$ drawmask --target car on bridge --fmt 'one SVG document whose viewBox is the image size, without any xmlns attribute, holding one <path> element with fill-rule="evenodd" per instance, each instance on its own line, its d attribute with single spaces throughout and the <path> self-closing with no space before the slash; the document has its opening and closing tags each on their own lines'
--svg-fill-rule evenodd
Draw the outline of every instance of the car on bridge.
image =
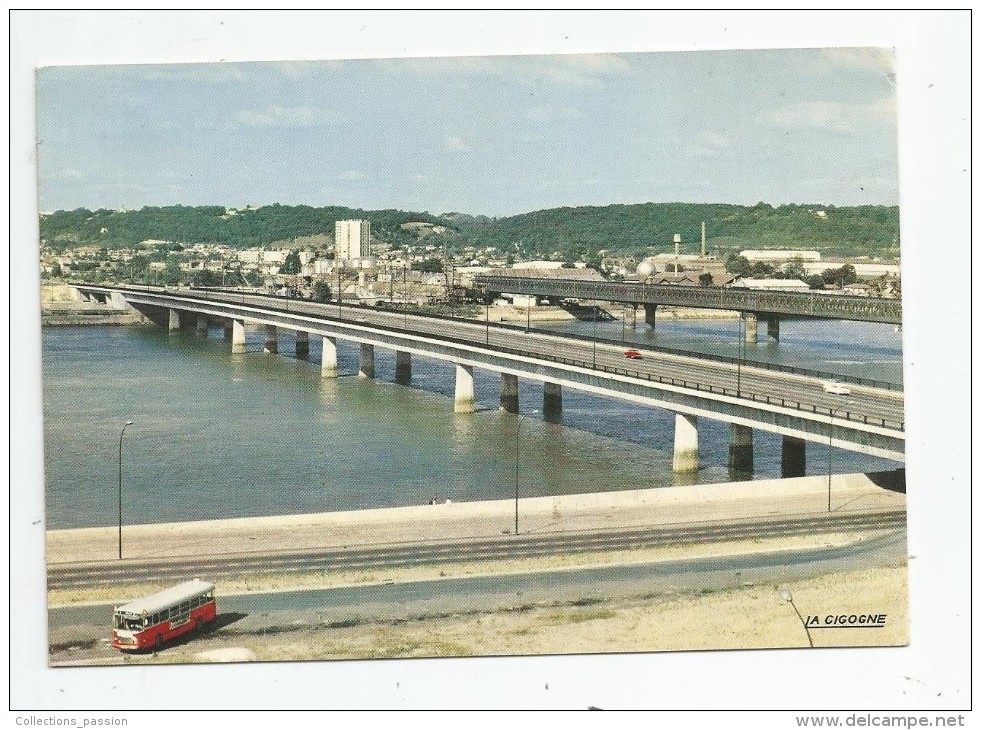
<svg viewBox="0 0 981 730">
<path fill-rule="evenodd" d="M 634 349 L 628 349 L 624 354 L 625 357 L 629 359 L 641 359 L 643 358 L 642 354 L 638 351 Z"/>
<path fill-rule="evenodd" d="M 851 388 L 846 384 L 836 380 L 823 382 L 823 388 L 826 393 L 837 395 L 851 395 Z"/>
</svg>

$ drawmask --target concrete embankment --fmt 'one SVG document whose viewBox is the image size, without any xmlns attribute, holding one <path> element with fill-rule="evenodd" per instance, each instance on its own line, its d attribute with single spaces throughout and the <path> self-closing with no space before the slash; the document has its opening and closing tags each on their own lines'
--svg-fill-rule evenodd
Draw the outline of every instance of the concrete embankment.
<svg viewBox="0 0 981 730">
<path fill-rule="evenodd" d="M 123 535 L 125 558 L 137 559 L 345 547 L 482 538 L 504 534 L 514 530 L 515 503 L 514 499 L 463 503 L 450 503 L 340 512 L 124 526 Z M 828 479 L 824 476 L 520 499 L 518 505 L 519 532 L 523 535 L 595 530 L 609 530 L 719 522 L 738 519 L 765 519 L 827 513 Z M 47 536 L 47 559 L 49 564 L 111 560 L 117 558 L 117 526 L 48 531 Z M 838 514 L 906 509 L 905 494 L 878 486 L 884 480 L 860 474 L 834 476 L 831 481 L 831 509 Z"/>
<path fill-rule="evenodd" d="M 72 287 L 66 284 L 44 284 L 40 290 L 41 326 L 119 325 L 140 324 L 150 321 L 132 307 L 121 307 L 77 300 Z"/>
</svg>

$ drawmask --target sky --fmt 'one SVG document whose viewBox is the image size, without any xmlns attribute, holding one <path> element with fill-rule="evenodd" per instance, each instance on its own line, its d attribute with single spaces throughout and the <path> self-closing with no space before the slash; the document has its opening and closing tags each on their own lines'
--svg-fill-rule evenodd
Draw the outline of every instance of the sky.
<svg viewBox="0 0 981 730">
<path fill-rule="evenodd" d="M 336 205 L 499 216 L 563 206 L 656 202 L 899 204 L 894 52 L 879 48 L 816 49 L 500 56 L 335 61 L 47 67 L 37 73 L 38 175 L 40 210 L 87 208 L 135 209 L 146 205 Z"/>
</svg>

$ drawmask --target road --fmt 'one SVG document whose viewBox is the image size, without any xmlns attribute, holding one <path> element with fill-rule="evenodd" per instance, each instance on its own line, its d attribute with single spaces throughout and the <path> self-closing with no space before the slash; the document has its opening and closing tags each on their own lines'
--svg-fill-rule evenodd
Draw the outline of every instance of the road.
<svg viewBox="0 0 981 730">
<path fill-rule="evenodd" d="M 616 374 L 781 405 L 796 410 L 832 414 L 843 421 L 861 421 L 902 430 L 904 425 L 904 400 L 901 392 L 852 384 L 849 396 L 826 393 L 822 378 L 779 372 L 762 367 L 719 362 L 695 355 L 683 356 L 641 349 L 642 359 L 626 359 L 624 345 L 600 341 L 589 341 L 459 319 L 442 319 L 347 305 L 323 304 L 264 296 L 190 290 L 180 295 L 312 316 L 346 323 L 354 327 L 380 327 L 401 332 L 458 341 L 473 346 L 537 357 Z"/>
<path fill-rule="evenodd" d="M 219 612 L 236 618 L 220 631 L 245 633 L 266 630 L 271 626 L 320 625 L 370 619 L 383 620 L 474 611 L 492 611 L 537 604 L 601 601 L 606 599 L 719 590 L 744 585 L 776 584 L 828 573 L 904 564 L 906 557 L 905 529 L 870 531 L 857 541 L 843 546 L 785 550 L 715 557 L 686 558 L 645 563 L 503 575 L 476 576 L 401 583 L 385 583 L 327 589 L 225 596 L 219 595 Z M 49 628 L 52 633 L 101 631 L 108 623 L 112 605 L 54 607 L 49 610 Z"/>
</svg>

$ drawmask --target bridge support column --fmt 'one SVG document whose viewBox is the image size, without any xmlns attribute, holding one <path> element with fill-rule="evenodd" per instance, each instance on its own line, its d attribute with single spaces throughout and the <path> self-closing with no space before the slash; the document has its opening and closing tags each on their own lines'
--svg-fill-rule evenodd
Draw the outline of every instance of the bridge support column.
<svg viewBox="0 0 981 730">
<path fill-rule="evenodd" d="M 309 333 L 305 331 L 299 330 L 296 333 L 295 350 L 296 358 L 302 360 L 309 360 Z"/>
<path fill-rule="evenodd" d="M 223 337 L 225 341 L 232 341 L 233 320 L 224 320 L 223 325 Z"/>
<path fill-rule="evenodd" d="M 645 323 L 653 329 L 655 329 L 656 319 L 656 314 L 657 304 L 644 304 L 645 314 Z"/>
<path fill-rule="evenodd" d="M 745 341 L 748 343 L 754 343 L 757 341 L 758 331 L 758 322 L 756 313 L 747 312 L 743 312 L 741 316 L 744 322 L 745 332 Z"/>
<path fill-rule="evenodd" d="M 337 362 L 337 357 L 336 338 L 325 336 L 322 339 L 323 343 L 322 348 L 322 355 L 321 374 L 323 378 L 336 378 L 338 373 Z"/>
<path fill-rule="evenodd" d="M 697 417 L 678 413 L 675 419 L 675 430 L 673 468 L 673 472 L 693 472 L 698 470 L 698 444 Z"/>
<path fill-rule="evenodd" d="M 246 350 L 245 327 L 244 320 L 236 319 L 231 320 L 232 326 L 231 345 L 232 353 L 242 353 Z"/>
<path fill-rule="evenodd" d="M 264 352 L 274 354 L 278 353 L 278 344 L 277 329 L 275 325 L 265 325 L 265 335 Z"/>
<path fill-rule="evenodd" d="M 740 472 L 752 474 L 753 468 L 753 431 L 751 427 L 731 423 L 728 466 L 731 472 Z"/>
<path fill-rule="evenodd" d="M 207 337 L 208 333 L 209 323 L 208 317 L 204 315 L 198 315 L 196 322 L 196 333 L 200 336 Z"/>
<path fill-rule="evenodd" d="M 360 347 L 359 377 L 364 378 L 375 378 L 374 346 L 372 344 L 362 343 Z"/>
<path fill-rule="evenodd" d="M 500 410 L 510 413 L 518 414 L 519 410 L 519 401 L 518 376 L 513 374 L 505 373 L 501 373 L 501 380 Z"/>
<path fill-rule="evenodd" d="M 631 328 L 635 329 L 637 325 L 637 305 L 625 305 L 625 314 L 628 323 Z"/>
<path fill-rule="evenodd" d="M 783 436 L 781 456 L 781 478 L 787 478 L 800 477 L 805 476 L 806 470 L 806 455 L 805 440 L 790 436 Z"/>
<path fill-rule="evenodd" d="M 173 332 L 180 329 L 181 326 L 180 311 L 172 308 L 169 311 L 168 331 Z"/>
<path fill-rule="evenodd" d="M 546 420 L 553 420 L 557 419 L 561 416 L 562 408 L 562 389 L 561 384 L 547 381 L 544 383 L 543 400 L 543 415 Z"/>
<path fill-rule="evenodd" d="M 411 380 L 411 353 L 403 351 L 396 351 L 395 370 L 395 382 L 401 384 L 408 384 Z"/>
<path fill-rule="evenodd" d="M 456 381 L 455 392 L 454 413 L 463 414 L 475 413 L 475 404 L 473 370 L 473 366 L 457 364 L 456 369 Z"/>
<path fill-rule="evenodd" d="M 767 320 L 767 337 L 775 341 L 779 341 L 780 322 L 778 318 L 774 317 Z"/>
</svg>

